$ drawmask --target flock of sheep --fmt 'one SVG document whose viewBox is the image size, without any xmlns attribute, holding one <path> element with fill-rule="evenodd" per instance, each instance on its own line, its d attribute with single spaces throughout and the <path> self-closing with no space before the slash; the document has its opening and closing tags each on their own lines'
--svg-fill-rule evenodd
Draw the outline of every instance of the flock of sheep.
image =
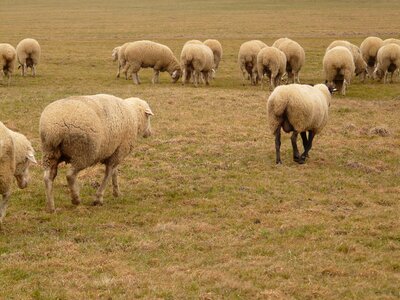
<svg viewBox="0 0 400 300">
<path fill-rule="evenodd" d="M 270 47 L 257 39 L 243 43 L 239 50 L 238 61 L 244 80 L 249 80 L 254 86 L 268 76 L 272 92 L 267 101 L 267 113 L 270 132 L 275 135 L 276 163 L 280 163 L 281 128 L 286 132 L 292 132 L 293 160 L 299 163 L 304 163 L 312 146 L 314 136 L 322 130 L 328 121 L 328 110 L 333 92 L 337 89 L 344 93 L 353 76 L 359 76 L 363 82 L 367 74 L 372 78 L 385 79 L 391 74 L 391 81 L 394 72 L 400 67 L 400 40 L 390 39 L 383 41 L 376 37 L 368 37 L 362 43 L 360 48 L 346 41 L 335 41 L 327 48 L 323 61 L 326 83 L 313 86 L 300 84 L 299 73 L 305 62 L 305 50 L 296 42 L 287 38 L 280 38 Z M 71 167 L 66 176 L 73 204 L 80 204 L 79 189 L 77 183 L 77 176 L 80 171 L 100 162 L 106 166 L 105 175 L 101 184 L 96 193 L 95 205 L 102 204 L 104 191 L 108 181 L 112 180 L 114 197 L 119 195 L 118 176 L 117 166 L 133 149 L 139 136 L 146 137 L 151 135 L 150 117 L 154 114 L 147 102 L 138 98 L 121 99 L 111 95 L 100 94 L 88 96 L 75 96 L 55 101 L 48 105 L 41 114 L 39 128 L 43 156 L 44 178 L 48 211 L 54 211 L 53 182 L 57 174 L 58 165 L 62 162 L 70 163 Z M 138 41 L 124 44 L 113 49 L 112 54 L 113 60 L 118 62 L 117 78 L 122 71 L 126 79 L 132 77 L 134 84 L 141 84 L 138 73 L 141 68 L 154 68 L 153 84 L 159 82 L 160 72 L 168 72 L 175 83 L 181 76 L 183 85 L 192 81 L 196 86 L 203 81 L 207 86 L 217 70 L 223 54 L 221 44 L 216 40 L 197 41 L 192 39 L 183 46 L 179 62 L 168 46 L 150 41 Z M 28 171 L 31 164 L 36 162 L 32 145 L 25 136 L 9 129 L 0 122 L 0 191 L 2 198 L 0 205 L 0 227 L 5 215 L 13 177 L 15 177 L 20 188 L 27 187 L 29 175 Z M 7 75 L 9 84 L 17 59 L 20 65 L 24 77 L 28 67 L 32 69 L 32 75 L 35 76 L 41 50 L 38 42 L 33 39 L 23 39 L 15 50 L 10 44 L 0 44 L 0 78 Z M 300 155 L 297 145 L 297 139 L 299 132 L 305 151 Z M 287 76 L 288 85 L 281 85 L 283 76 Z"/>
</svg>

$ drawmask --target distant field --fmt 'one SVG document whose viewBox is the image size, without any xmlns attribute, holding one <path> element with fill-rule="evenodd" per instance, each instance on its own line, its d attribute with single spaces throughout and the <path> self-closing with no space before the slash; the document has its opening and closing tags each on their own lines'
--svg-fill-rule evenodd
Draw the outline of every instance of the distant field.
<svg viewBox="0 0 400 300">
<path fill-rule="evenodd" d="M 276 38 L 287 36 L 299 42 L 306 49 L 306 65 L 299 78 L 304 82 L 322 82 L 322 58 L 326 47 L 335 39 L 346 39 L 358 45 L 369 35 L 400 38 L 400 1 L 177 1 L 80 0 L 51 1 L 0 0 L 0 43 L 7 42 L 15 46 L 24 37 L 34 37 L 40 42 L 43 54 L 37 77 L 22 78 L 17 70 L 10 87 L 0 82 L 0 120 L 9 127 L 26 134 L 41 157 L 38 123 L 43 108 L 52 101 L 72 95 L 107 93 L 124 98 L 134 96 L 148 100 L 155 114 L 152 123 L 155 135 L 141 142 L 120 168 L 121 198 L 113 198 L 110 185 L 106 191 L 104 207 L 91 207 L 96 185 L 103 177 L 103 167 L 97 166 L 83 171 L 80 177 L 83 202 L 78 208 L 71 204 L 65 178 L 66 166 L 61 167 L 55 186 L 56 214 L 46 213 L 42 169 L 38 166 L 32 168 L 32 182 L 25 191 L 14 186 L 4 230 L 0 235 L 0 299 L 377 299 L 400 299 L 400 78 L 393 84 L 385 85 L 367 80 L 365 85 L 354 79 L 346 97 L 335 96 L 330 107 L 330 120 L 322 134 L 317 136 L 306 165 L 293 163 L 289 135 L 284 135 L 282 142 L 282 166 L 275 166 L 274 138 L 267 132 L 266 103 L 269 91 L 243 84 L 237 62 L 237 53 L 242 41 L 258 38 L 271 45 Z M 216 79 L 209 87 L 172 84 L 167 74 L 161 74 L 161 85 L 150 84 L 152 70 L 141 71 L 142 85 L 134 86 L 131 81 L 114 78 L 118 67 L 111 60 L 111 49 L 128 41 L 148 39 L 167 44 L 178 57 L 185 40 L 216 38 L 223 44 L 224 56 Z M 387 129 L 388 136 L 380 136 L 380 129 Z"/>
</svg>

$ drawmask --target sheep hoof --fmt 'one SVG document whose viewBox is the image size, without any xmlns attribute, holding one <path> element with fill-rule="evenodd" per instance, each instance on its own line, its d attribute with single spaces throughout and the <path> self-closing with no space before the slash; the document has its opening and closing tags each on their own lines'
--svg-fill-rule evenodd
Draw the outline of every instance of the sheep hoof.
<svg viewBox="0 0 400 300">
<path fill-rule="evenodd" d="M 71 201 L 72 204 L 75 205 L 79 205 L 81 201 L 80 200 L 79 198 L 72 198 Z"/>
<path fill-rule="evenodd" d="M 306 159 L 306 158 L 307 157 L 302 155 L 298 160 L 297 162 L 300 164 L 304 164 Z"/>
<path fill-rule="evenodd" d="M 298 156 L 294 156 L 293 159 L 295 162 L 299 162 L 300 161 L 300 157 Z"/>
<path fill-rule="evenodd" d="M 282 161 L 281 160 L 277 160 L 276 163 L 277 165 L 281 165 L 282 163 Z"/>
<path fill-rule="evenodd" d="M 103 205 L 103 201 L 98 199 L 94 200 L 96 201 L 93 201 L 92 205 L 95 206 L 102 206 Z"/>
</svg>

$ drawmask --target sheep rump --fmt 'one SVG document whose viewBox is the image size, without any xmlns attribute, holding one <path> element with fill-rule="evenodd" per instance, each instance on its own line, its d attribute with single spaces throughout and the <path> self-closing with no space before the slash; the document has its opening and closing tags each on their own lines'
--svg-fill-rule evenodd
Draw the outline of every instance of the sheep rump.
<svg viewBox="0 0 400 300">
<path fill-rule="evenodd" d="M 243 43 L 240 47 L 238 55 L 238 63 L 242 73 L 243 77 L 243 86 L 245 83 L 246 77 L 250 80 L 252 85 L 256 85 L 260 79 L 258 75 L 257 66 L 257 56 L 259 52 L 263 48 L 267 46 L 267 45 L 261 41 L 257 40 L 252 40 Z"/>
<path fill-rule="evenodd" d="M 7 76 L 8 78 L 8 85 L 10 84 L 11 80 L 11 76 L 13 73 L 15 68 L 16 58 L 17 54 L 15 48 L 9 44 L 5 43 L 1 43 L 0 46 L 0 80 L 3 80 L 3 76 Z"/>
<path fill-rule="evenodd" d="M 345 47 L 341 46 L 337 46 L 327 51 L 324 56 L 323 61 L 323 68 L 325 76 L 326 82 L 328 84 L 335 87 L 340 90 L 342 95 L 345 95 L 346 89 L 347 84 L 350 84 L 352 76 L 355 71 L 355 67 L 352 54 L 351 54 L 350 50 Z"/>
<path fill-rule="evenodd" d="M 286 66 L 286 56 L 282 51 L 277 48 L 273 47 L 269 47 L 267 46 L 260 50 L 257 56 L 257 65 L 258 75 L 261 80 L 261 84 L 263 85 L 263 78 L 265 73 L 270 81 L 270 88 L 273 90 L 276 86 L 280 85 L 282 76 L 285 72 Z"/>
<path fill-rule="evenodd" d="M 387 83 L 387 79 L 390 72 L 391 76 L 390 82 L 393 83 L 393 76 L 394 72 L 400 68 L 400 45 L 392 43 L 382 46 L 377 53 L 377 63 L 376 68 L 374 72 L 374 77 L 380 80 L 384 77 L 384 83 Z"/>
<path fill-rule="evenodd" d="M 39 43 L 35 39 L 27 38 L 20 41 L 16 48 L 17 56 L 21 69 L 22 76 L 25 76 L 27 68 L 31 68 L 33 76 L 36 76 L 36 66 L 39 62 L 41 53 L 41 49 Z"/>
<path fill-rule="evenodd" d="M 210 73 L 213 72 L 214 64 L 214 58 L 212 50 L 207 46 L 203 44 L 191 43 L 186 43 L 183 48 L 180 57 L 182 73 L 182 83 L 186 84 L 193 74 L 194 83 L 196 87 L 199 82 L 201 75 L 204 80 L 206 85 L 209 85 Z"/>
<path fill-rule="evenodd" d="M 319 84 L 314 86 L 294 84 L 283 86 L 279 86 L 272 92 L 267 101 L 267 109 L 268 125 L 271 133 L 275 135 L 276 159 L 276 164 L 281 163 L 280 152 L 280 143 L 281 128 L 287 133 L 293 131 L 292 138 L 293 156 L 295 161 L 299 163 L 304 163 L 311 148 L 313 139 L 316 134 L 320 133 L 327 123 L 328 119 L 328 110 L 331 98 L 331 93 L 327 86 L 323 84 Z M 296 144 L 298 132 L 303 140 L 304 152 L 300 155 Z M 309 133 L 308 139 L 306 134 L 307 130 Z"/>
</svg>

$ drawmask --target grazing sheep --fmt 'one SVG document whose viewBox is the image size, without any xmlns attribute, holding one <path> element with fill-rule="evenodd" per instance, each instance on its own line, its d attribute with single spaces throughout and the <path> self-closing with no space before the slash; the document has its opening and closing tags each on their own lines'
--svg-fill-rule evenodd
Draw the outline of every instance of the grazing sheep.
<svg viewBox="0 0 400 300">
<path fill-rule="evenodd" d="M 245 83 L 247 73 L 249 80 L 250 78 L 251 84 L 256 85 L 259 80 L 257 69 L 257 56 L 259 52 L 262 48 L 268 46 L 261 41 L 257 40 L 252 40 L 243 43 L 240 47 L 238 55 L 238 63 L 243 75 L 243 86 Z"/>
<path fill-rule="evenodd" d="M 3 76 L 7 76 L 8 78 L 8 85 L 10 84 L 11 80 L 11 76 L 13 73 L 15 68 L 16 56 L 16 51 L 12 45 L 5 43 L 0 43 L 0 80 L 3 80 Z"/>
<path fill-rule="evenodd" d="M 193 77 L 195 86 L 197 86 L 199 82 L 201 75 L 204 80 L 206 85 L 209 85 L 210 74 L 213 70 L 214 64 L 214 59 L 212 50 L 207 46 L 203 44 L 189 43 L 184 46 L 181 53 L 180 57 L 182 73 L 182 81 L 185 85 L 191 77 L 193 72 Z"/>
<path fill-rule="evenodd" d="M 273 90 L 276 86 L 280 85 L 281 78 L 285 72 L 286 66 L 286 56 L 282 51 L 277 48 L 273 47 L 269 47 L 267 46 L 260 50 L 257 56 L 257 63 L 258 75 L 261 80 L 261 84 L 263 85 L 263 78 L 265 73 L 267 75 L 270 81 L 270 88 Z"/>
<path fill-rule="evenodd" d="M 305 52 L 303 48 L 296 42 L 290 39 L 286 38 L 281 38 L 276 41 L 272 46 L 281 50 L 286 56 L 287 61 L 286 66 L 286 72 L 288 76 L 288 83 L 296 83 L 294 82 L 300 83 L 299 77 L 299 73 L 305 62 Z"/>
<path fill-rule="evenodd" d="M 338 40 L 334 41 L 328 46 L 326 51 L 327 51 L 337 46 L 341 46 L 345 47 L 350 50 L 351 54 L 352 52 L 353 59 L 355 66 L 355 75 L 360 77 L 361 82 L 364 82 L 366 74 L 367 74 L 367 65 L 362 56 L 361 53 L 360 49 L 355 45 L 347 41 L 341 40 Z"/>
<path fill-rule="evenodd" d="M 214 59 L 214 67 L 215 71 L 217 71 L 219 66 L 219 64 L 222 58 L 223 52 L 222 46 L 220 42 L 218 40 L 214 39 L 208 39 L 203 43 L 207 46 L 212 50 Z"/>
<path fill-rule="evenodd" d="M 16 48 L 17 58 L 21 68 L 21 73 L 24 77 L 28 67 L 30 67 L 32 71 L 32 75 L 36 77 L 36 66 L 39 62 L 41 53 L 41 49 L 39 43 L 35 39 L 27 38 L 19 42 Z"/>
<path fill-rule="evenodd" d="M 282 163 L 280 155 L 281 135 L 281 127 L 286 133 L 293 132 L 291 139 L 293 150 L 293 155 L 294 161 L 300 164 L 304 163 L 312 146 L 314 136 L 320 132 L 328 122 L 328 109 L 330 105 L 331 95 L 332 91 L 325 84 L 320 84 L 313 86 L 307 85 L 291 84 L 278 87 L 272 92 L 267 101 L 267 109 L 268 123 L 271 133 L 275 135 L 276 161 L 277 164 Z M 297 139 L 298 133 L 300 133 L 305 151 L 300 155 L 297 145 Z M 308 131 L 308 138 L 306 133 Z"/>
<path fill-rule="evenodd" d="M 380 80 L 384 77 L 384 83 L 387 83 L 387 77 L 391 74 L 390 82 L 393 83 L 393 74 L 396 70 L 400 68 L 400 45 L 392 43 L 381 47 L 378 52 L 377 57 L 377 63 L 376 68 L 374 72 L 374 78 L 378 78 Z"/>
<path fill-rule="evenodd" d="M 372 74 L 374 70 L 376 65 L 376 61 L 377 53 L 380 47 L 382 47 L 383 43 L 382 39 L 381 39 L 377 37 L 368 37 L 361 43 L 360 48 L 361 53 L 364 60 L 367 64 L 367 68 L 368 74 L 372 79 Z"/>
<path fill-rule="evenodd" d="M 346 89 L 347 84 L 350 84 L 352 76 L 355 71 L 355 67 L 352 54 L 348 48 L 341 46 L 337 46 L 327 51 L 323 59 L 323 68 L 325 76 L 326 81 L 330 86 L 334 86 L 336 89 L 340 90 L 342 95 L 345 95 Z"/>
<path fill-rule="evenodd" d="M 133 82 L 136 84 L 140 84 L 138 73 L 141 68 L 147 68 L 151 67 L 154 71 L 154 75 L 152 79 L 153 84 L 159 82 L 159 73 L 166 71 L 171 75 L 173 82 L 177 81 L 181 75 L 181 71 L 179 63 L 170 48 L 164 45 L 150 41 L 144 40 L 142 41 L 137 41 L 129 44 L 124 51 L 126 62 L 124 69 L 124 73 L 129 71 L 128 77 L 132 76 Z"/>
<path fill-rule="evenodd" d="M 98 163 L 103 163 L 106 167 L 104 178 L 96 193 L 96 198 L 94 205 L 102 204 L 105 187 L 112 176 L 113 196 L 119 196 L 119 189 L 117 179 L 117 168 L 120 163 L 132 150 L 135 145 L 138 136 L 147 137 L 151 135 L 150 116 L 153 114 L 147 102 L 138 98 L 129 98 L 124 100 L 111 95 L 99 94 L 88 96 L 74 96 L 56 101 L 48 105 L 41 114 L 39 127 L 43 153 L 44 177 L 48 210 L 54 211 L 53 182 L 57 174 L 57 165 L 63 161 L 72 165 L 67 174 L 67 181 L 72 195 L 72 203 L 76 205 L 80 203 L 79 191 L 76 180 L 79 172 L 84 169 Z"/>
<path fill-rule="evenodd" d="M 5 216 L 8 202 L 11 192 L 12 178 L 15 177 L 19 188 L 23 189 L 29 184 L 29 167 L 31 163 L 36 163 L 34 155 L 34 151 L 30 143 L 25 136 L 9 129 L 0 121 L 0 193 L 2 196 L 2 200 L 0 203 L 0 229 L 2 226 L 3 219 Z"/>
</svg>

